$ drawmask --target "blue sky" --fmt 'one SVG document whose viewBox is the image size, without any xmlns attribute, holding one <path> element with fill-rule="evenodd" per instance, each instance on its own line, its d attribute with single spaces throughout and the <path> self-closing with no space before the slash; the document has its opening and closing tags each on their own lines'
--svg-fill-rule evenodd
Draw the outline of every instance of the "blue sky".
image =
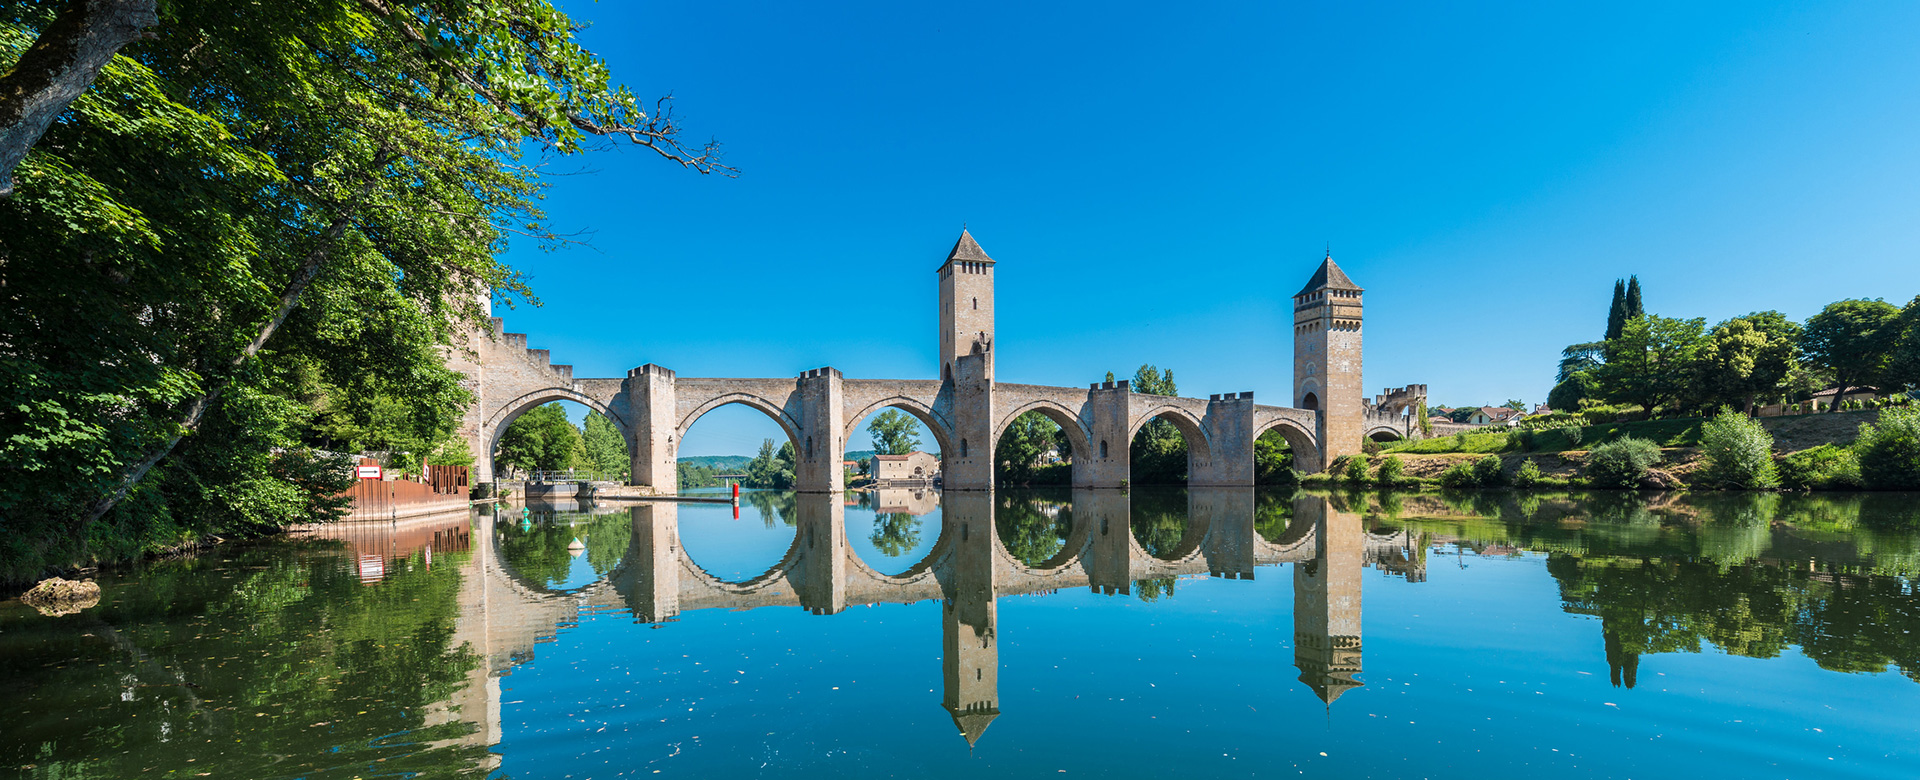
<svg viewBox="0 0 1920 780">
<path fill-rule="evenodd" d="M 1453 6 L 1426 4 L 814 4 L 567 2 L 588 43 L 643 98 L 672 92 L 690 138 L 718 137 L 740 178 L 699 177 L 634 149 L 559 160 L 545 206 L 556 226 L 590 242 L 553 252 L 515 245 L 507 260 L 528 273 L 545 306 L 495 312 L 582 376 L 614 376 L 649 361 L 691 376 L 787 376 L 828 364 L 854 377 L 935 377 L 937 266 L 965 223 L 998 264 L 997 372 L 1002 381 L 1074 385 L 1150 363 L 1174 370 L 1183 395 L 1251 390 L 1274 403 L 1290 398 L 1288 303 L 1326 249 L 1367 292 L 1366 388 L 1426 383 L 1436 404 L 1544 401 L 1559 348 L 1600 335 L 1614 278 L 1638 273 L 1650 312 L 1717 320 L 1771 308 L 1801 320 L 1832 300 L 1868 296 L 1904 304 L 1920 291 L 1920 4 L 1610 4 L 1603 12 L 1567 4 Z M 778 429 L 741 408 L 697 425 L 682 454 L 740 454 Z"/>
</svg>

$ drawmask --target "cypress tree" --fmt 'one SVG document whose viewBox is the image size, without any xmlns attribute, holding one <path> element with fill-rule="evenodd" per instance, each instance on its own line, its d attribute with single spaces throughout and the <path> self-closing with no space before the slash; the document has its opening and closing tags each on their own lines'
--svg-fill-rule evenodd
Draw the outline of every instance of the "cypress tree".
<svg viewBox="0 0 1920 780">
<path fill-rule="evenodd" d="M 1623 331 L 1624 325 L 1628 318 L 1627 311 L 1627 296 L 1625 282 L 1617 279 L 1610 308 L 1604 340 L 1611 341 L 1619 337 Z"/>
<path fill-rule="evenodd" d="M 1626 318 L 1630 319 L 1644 315 L 1644 310 L 1642 304 L 1641 288 L 1637 279 L 1637 274 L 1629 277 L 1626 295 Z"/>
</svg>

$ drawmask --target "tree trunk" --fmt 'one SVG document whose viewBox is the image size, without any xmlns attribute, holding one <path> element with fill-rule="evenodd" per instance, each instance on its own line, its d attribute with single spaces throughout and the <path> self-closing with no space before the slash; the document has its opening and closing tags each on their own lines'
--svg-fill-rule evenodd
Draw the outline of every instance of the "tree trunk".
<svg viewBox="0 0 1920 780">
<path fill-rule="evenodd" d="M 70 0 L 10 71 L 0 78 L 0 198 L 9 197 L 13 190 L 13 171 L 53 121 L 91 84 L 105 64 L 124 46 L 141 37 L 147 28 L 157 25 L 156 0 Z"/>
<path fill-rule="evenodd" d="M 1846 383 L 1842 382 L 1836 381 L 1836 385 L 1837 391 L 1831 404 L 1830 403 L 1829 413 L 1837 413 L 1841 411 L 1843 400 L 1847 392 L 1850 388 Z"/>
<path fill-rule="evenodd" d="M 115 487 L 90 505 L 74 520 L 75 532 L 105 515 L 163 459 L 173 451 L 184 436 L 196 430 L 204 418 L 206 412 L 246 361 L 255 355 L 284 322 L 298 302 L 300 296 L 321 270 L 333 243 L 343 234 L 349 223 L 346 217 L 339 217 L 321 236 L 320 245 L 309 254 L 284 291 L 275 313 L 259 330 L 248 346 L 229 363 L 223 376 L 216 377 L 202 393 L 188 404 L 175 434 L 149 452 L 123 472 Z"/>
</svg>

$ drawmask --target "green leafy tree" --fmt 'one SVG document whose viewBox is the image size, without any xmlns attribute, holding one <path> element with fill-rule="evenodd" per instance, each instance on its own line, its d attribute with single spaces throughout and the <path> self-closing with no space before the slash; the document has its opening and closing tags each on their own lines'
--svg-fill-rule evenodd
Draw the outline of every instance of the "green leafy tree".
<svg viewBox="0 0 1920 780">
<path fill-rule="evenodd" d="M 795 482 L 796 451 L 791 441 L 782 442 L 776 449 L 772 439 L 764 439 L 758 454 L 745 468 L 743 485 L 747 487 L 784 490 L 792 487 Z"/>
<path fill-rule="evenodd" d="M 1605 341 L 1569 345 L 1564 348 L 1556 373 L 1556 383 L 1564 383 L 1577 374 L 1595 369 L 1604 364 L 1607 345 Z M 1616 333 L 1612 338 L 1618 338 Z"/>
<path fill-rule="evenodd" d="M 1045 453 L 1055 448 L 1057 442 L 1062 438 L 1060 426 L 1046 415 L 1036 411 L 1029 411 L 1015 418 L 1002 435 L 995 450 L 996 464 L 996 481 L 1003 484 L 1031 484 L 1044 465 L 1041 460 Z"/>
<path fill-rule="evenodd" d="M 1627 285 L 1625 296 L 1625 314 L 1628 321 L 1645 315 L 1645 310 L 1643 305 L 1641 288 L 1636 275 L 1630 275 Z"/>
<path fill-rule="evenodd" d="M 562 471 L 584 464 L 586 452 L 580 431 L 567 419 L 564 406 L 559 402 L 552 402 L 527 411 L 510 423 L 499 439 L 497 461 L 525 471 Z"/>
<path fill-rule="evenodd" d="M 1802 333 L 1800 327 L 1778 312 L 1766 311 L 1731 319 L 1719 324 L 1709 333 L 1698 355 L 1695 387 L 1704 405 L 1733 405 L 1738 409 L 1750 410 L 1759 398 L 1774 395 L 1796 365 Z"/>
<path fill-rule="evenodd" d="M 1659 447 L 1652 442 L 1624 435 L 1618 439 L 1595 446 L 1590 451 L 1586 466 L 1587 475 L 1595 486 L 1606 488 L 1632 489 L 1638 487 L 1651 468 L 1661 462 L 1662 457 Z"/>
<path fill-rule="evenodd" d="M 918 437 L 919 428 L 918 423 L 913 417 L 895 409 L 887 408 L 874 417 L 867 428 L 874 442 L 876 455 L 903 455 L 914 451 L 920 444 Z"/>
<path fill-rule="evenodd" d="M 1830 374 L 1838 390 L 1832 411 L 1840 411 L 1839 401 L 1849 390 L 1856 389 L 1880 378 L 1887 367 L 1898 333 L 1899 309 L 1883 301 L 1854 299 L 1832 303 L 1807 320 L 1802 339 L 1802 350 L 1808 362 Z"/>
<path fill-rule="evenodd" d="M 1703 425 L 1701 436 L 1701 446 L 1707 465 L 1703 475 L 1708 482 L 1719 487 L 1743 489 L 1770 489 L 1780 485 L 1772 450 L 1773 438 L 1758 421 L 1729 408 L 1723 408 L 1721 412 Z"/>
<path fill-rule="evenodd" d="M 1706 340 L 1704 319 L 1677 319 L 1644 314 L 1627 322 L 1620 337 L 1612 342 L 1612 355 L 1607 364 L 1595 372 L 1600 385 L 1608 400 L 1618 403 L 1640 404 L 1651 415 L 1658 406 L 1677 402 L 1688 395 L 1695 361 Z"/>
<path fill-rule="evenodd" d="M 726 173 L 712 147 L 682 148 L 670 112 L 641 105 L 573 35 L 581 26 L 542 0 L 258 3 L 210 0 L 159 5 L 155 26 L 99 65 L 74 68 L 71 58 L 40 56 L 88 36 L 87 25 L 54 24 L 55 15 L 79 3 L 15 3 L 0 15 L 0 67 L 9 83 L 58 82 L 72 98 L 11 90 L 1 102 L 52 97 L 44 134 L 14 132 L 21 117 L 0 105 L 0 175 L 13 159 L 12 196 L 0 201 L 0 398 L 0 510 L 15 541 L 0 551 L 61 565 L 314 518 L 289 514 L 326 486 L 284 480 L 276 457 L 321 443 L 294 374 L 310 365 L 344 401 L 378 411 L 370 390 L 415 407 L 405 418 L 455 418 L 466 398 L 439 359 L 466 331 L 486 327 L 481 297 L 527 298 L 525 282 L 497 259 L 509 237 L 550 244 L 561 240 L 537 209 L 544 157 L 578 151 L 595 139 L 626 139 L 696 171 Z M 135 506 L 107 518 L 128 497 Z"/>
<path fill-rule="evenodd" d="M 1876 424 L 1862 425 L 1855 445 L 1860 473 L 1868 487 L 1881 490 L 1920 490 L 1920 407 L 1909 406 L 1885 409 Z"/>
<path fill-rule="evenodd" d="M 594 411 L 589 411 L 584 422 L 582 436 L 587 465 L 604 479 L 624 480 L 629 477 L 631 462 L 625 439 L 611 419 Z"/>
<path fill-rule="evenodd" d="M 1920 388 L 1920 296 L 1917 296 L 1904 307 L 1896 324 L 1896 333 L 1883 378 L 1886 388 Z"/>
<path fill-rule="evenodd" d="M 1255 483 L 1261 485 L 1296 485 L 1299 477 L 1294 464 L 1295 455 L 1284 434 L 1277 429 L 1269 429 L 1256 439 L 1254 451 Z"/>
<path fill-rule="evenodd" d="M 1130 444 L 1131 477 L 1134 484 L 1181 484 L 1187 481 L 1188 447 L 1184 434 L 1172 421 L 1157 416 L 1141 427 Z M 1130 392 L 1147 395 L 1178 396 L 1177 386 L 1171 370 L 1163 372 L 1154 365 L 1144 363 L 1135 373 L 1129 383 Z"/>
<path fill-rule="evenodd" d="M 1581 402 L 1594 394 L 1596 382 L 1590 371 L 1579 371 L 1556 384 L 1549 393 L 1547 403 L 1551 409 L 1564 411 L 1575 411 L 1581 408 Z"/>
</svg>

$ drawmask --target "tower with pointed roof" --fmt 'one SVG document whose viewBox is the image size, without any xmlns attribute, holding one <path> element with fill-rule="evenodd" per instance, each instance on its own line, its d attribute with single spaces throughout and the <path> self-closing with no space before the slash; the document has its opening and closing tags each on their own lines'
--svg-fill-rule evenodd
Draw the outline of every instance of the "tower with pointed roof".
<svg viewBox="0 0 1920 780">
<path fill-rule="evenodd" d="M 1320 434 L 1323 463 L 1297 465 L 1303 470 L 1323 469 L 1337 457 L 1360 452 L 1364 435 L 1364 396 L 1362 381 L 1362 290 L 1334 262 L 1329 252 L 1307 284 L 1294 297 L 1294 407 L 1321 411 Z"/>
<path fill-rule="evenodd" d="M 943 583 L 943 666 L 945 689 L 942 704 L 971 749 L 999 713 L 997 698 L 998 661 L 994 561 L 995 540 L 991 496 L 978 492 L 949 494 L 944 500 L 943 529 L 952 550 L 950 576 Z"/>
<path fill-rule="evenodd" d="M 987 373 L 991 375 L 992 358 L 991 353 L 994 335 L 994 262 L 968 232 L 964 230 L 938 271 L 940 282 L 940 345 L 941 379 L 952 379 L 955 359 L 971 354 L 984 354 Z"/>
</svg>

